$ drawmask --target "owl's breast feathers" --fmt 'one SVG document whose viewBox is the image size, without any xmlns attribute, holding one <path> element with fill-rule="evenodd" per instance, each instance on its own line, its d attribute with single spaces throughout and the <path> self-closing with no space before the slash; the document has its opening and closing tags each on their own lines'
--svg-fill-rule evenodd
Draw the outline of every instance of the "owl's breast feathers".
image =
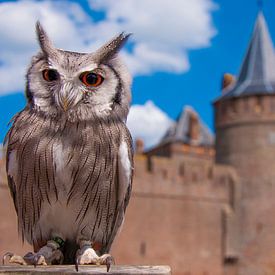
<svg viewBox="0 0 275 275">
<path fill-rule="evenodd" d="M 75 238 L 79 237 L 79 234 L 88 235 L 103 244 L 103 250 L 108 251 L 117 232 L 123 221 L 125 209 L 128 203 L 131 190 L 133 161 L 132 156 L 132 144 L 131 137 L 125 125 L 122 121 L 114 119 L 99 119 L 95 118 L 90 120 L 72 123 L 67 121 L 60 121 L 43 117 L 26 108 L 16 116 L 7 137 L 7 166 L 8 180 L 18 217 L 18 222 L 21 233 L 29 242 L 35 244 L 48 238 L 51 230 L 57 229 L 62 231 L 62 226 L 51 224 L 45 229 L 41 221 L 46 211 L 58 203 L 66 208 L 70 213 L 72 220 L 72 232 L 75 228 Z"/>
</svg>

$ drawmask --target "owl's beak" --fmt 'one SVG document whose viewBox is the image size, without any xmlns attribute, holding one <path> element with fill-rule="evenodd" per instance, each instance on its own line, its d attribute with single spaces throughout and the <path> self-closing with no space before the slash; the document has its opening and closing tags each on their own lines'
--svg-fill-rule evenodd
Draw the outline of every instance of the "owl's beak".
<svg viewBox="0 0 275 275">
<path fill-rule="evenodd" d="M 62 107 L 65 112 L 67 111 L 69 106 L 69 102 L 67 98 L 63 98 L 62 103 Z"/>
<path fill-rule="evenodd" d="M 73 85 L 72 83 L 68 82 L 66 82 L 61 88 L 59 93 L 56 93 L 57 99 L 56 97 L 57 103 L 63 111 L 67 112 L 71 107 L 75 106 L 78 102 L 80 97 Z"/>
</svg>

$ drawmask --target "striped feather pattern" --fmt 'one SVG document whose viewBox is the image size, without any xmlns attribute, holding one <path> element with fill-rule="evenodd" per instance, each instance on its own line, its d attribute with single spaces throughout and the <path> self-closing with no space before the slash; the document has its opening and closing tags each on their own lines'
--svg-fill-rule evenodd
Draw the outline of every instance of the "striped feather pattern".
<svg viewBox="0 0 275 275">
<path fill-rule="evenodd" d="M 113 118 L 100 119 L 95 115 L 89 121 L 73 122 L 56 118 L 46 117 L 27 107 L 15 117 L 13 124 L 7 136 L 7 168 L 9 184 L 18 216 L 19 230 L 22 236 L 35 245 L 46 242 L 50 236 L 51 224 L 48 229 L 41 228 L 40 222 L 42 209 L 46 205 L 50 206 L 60 201 L 65 204 L 77 227 L 75 239 L 85 237 L 102 244 L 101 253 L 108 252 L 115 236 L 123 220 L 125 210 L 129 200 L 131 188 L 131 178 L 128 189 L 125 193 L 121 188 L 119 180 L 118 157 L 119 146 L 123 140 L 127 143 L 129 157 L 132 164 L 132 144 L 131 137 L 125 125 L 121 120 Z M 9 161 L 12 153 L 16 154 L 16 173 L 11 174 Z M 62 148 L 63 156 L 61 169 L 55 157 L 57 147 Z M 65 183 L 57 176 L 59 168 L 63 171 L 70 180 Z M 120 192 L 124 192 L 121 200 Z"/>
</svg>

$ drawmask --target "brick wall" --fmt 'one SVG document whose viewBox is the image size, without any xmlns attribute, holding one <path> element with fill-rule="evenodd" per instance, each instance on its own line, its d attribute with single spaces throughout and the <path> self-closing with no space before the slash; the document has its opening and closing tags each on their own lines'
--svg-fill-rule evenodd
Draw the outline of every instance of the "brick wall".
<svg viewBox="0 0 275 275">
<path fill-rule="evenodd" d="M 235 194 L 232 188 L 232 184 L 236 184 L 235 173 L 231 168 L 222 165 L 218 166 L 213 164 L 213 160 L 206 158 L 199 158 L 192 155 L 178 156 L 170 158 L 160 157 L 151 157 L 149 162 L 147 157 L 143 155 L 135 155 L 135 172 L 133 194 L 127 212 L 124 227 L 114 244 L 112 252 L 118 264 L 167 264 L 172 266 L 174 274 L 197 275 L 216 275 L 224 274 L 224 262 L 228 249 L 226 240 L 231 237 L 230 224 L 224 221 L 224 213 L 229 210 L 234 212 L 234 202 Z M 0 189 L 0 212 L 1 216 L 0 231 L 0 255 L 7 251 L 12 251 L 23 255 L 32 248 L 27 245 L 23 246 L 17 236 L 16 216 L 6 183 L 2 181 Z M 3 170 L 3 162 L 1 166 Z"/>
</svg>

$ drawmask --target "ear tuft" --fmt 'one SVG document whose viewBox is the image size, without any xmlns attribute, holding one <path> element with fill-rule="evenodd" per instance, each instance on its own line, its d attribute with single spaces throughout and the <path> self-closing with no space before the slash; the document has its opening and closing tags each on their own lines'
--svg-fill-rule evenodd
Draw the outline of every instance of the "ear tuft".
<svg viewBox="0 0 275 275">
<path fill-rule="evenodd" d="M 129 38 L 132 34 L 127 34 L 123 32 L 105 44 L 101 47 L 95 52 L 95 56 L 97 60 L 98 63 L 103 63 L 115 57 L 120 50 L 126 43 Z"/>
<path fill-rule="evenodd" d="M 36 24 L 36 30 L 37 38 L 39 42 L 41 49 L 46 55 L 50 55 L 54 53 L 55 51 L 55 49 L 46 32 L 39 21 L 37 21 Z"/>
</svg>

